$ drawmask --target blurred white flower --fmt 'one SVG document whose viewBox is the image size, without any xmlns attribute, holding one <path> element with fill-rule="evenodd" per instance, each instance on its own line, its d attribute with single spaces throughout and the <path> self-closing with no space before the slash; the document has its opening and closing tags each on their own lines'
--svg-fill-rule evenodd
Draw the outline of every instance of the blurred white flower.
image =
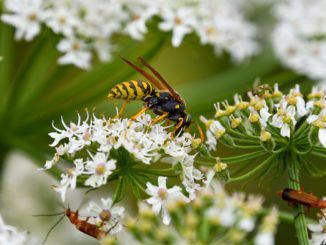
<svg viewBox="0 0 326 245">
<path fill-rule="evenodd" d="M 91 57 L 92 57 L 91 53 L 86 44 L 82 41 L 75 38 L 69 38 L 61 40 L 57 46 L 58 50 L 64 53 L 65 53 L 65 55 L 59 58 L 58 63 L 61 64 L 73 64 L 83 69 L 88 69 L 90 66 Z"/>
<path fill-rule="evenodd" d="M 326 1 L 324 0 L 315 1 L 311 0 L 288 0 L 286 1 L 278 1 L 275 8 L 276 15 L 278 22 L 272 35 L 273 44 L 276 53 L 284 64 L 297 71 L 315 79 L 324 80 L 326 75 L 326 70 L 323 68 L 326 61 L 326 27 L 326 18 L 323 10 L 326 8 Z"/>
<path fill-rule="evenodd" d="M 3 245 L 35 245 L 40 244 L 40 242 L 37 238 L 29 236 L 26 232 L 22 232 L 18 231 L 15 227 L 5 224 L 3 219 L 1 215 L 0 216 L 0 244 Z"/>
<path fill-rule="evenodd" d="M 196 19 L 194 15 L 193 9 L 186 7 L 181 7 L 176 9 L 170 8 L 163 8 L 161 14 L 163 21 L 159 23 L 159 28 L 164 31 L 172 31 L 172 45 L 175 47 L 181 46 L 180 45 L 185 35 L 190 33 L 192 32 L 192 28 L 196 25 Z"/>
<path fill-rule="evenodd" d="M 276 227 L 278 223 L 278 212 L 277 208 L 272 208 L 270 212 L 267 216 L 265 216 L 262 223 L 259 228 L 259 233 L 255 236 L 254 243 L 256 245 L 273 245 L 275 240 L 274 238 Z"/>
<path fill-rule="evenodd" d="M 17 0 L 11 1 L 5 1 L 5 5 L 6 9 L 11 13 L 9 14 L 4 14 L 1 16 L 1 20 L 12 25 L 16 28 L 15 38 L 19 40 L 20 39 L 24 39 L 30 41 L 40 32 L 41 28 L 41 22 L 45 19 L 45 14 L 42 0 L 27 0 L 21 1 Z"/>
<path fill-rule="evenodd" d="M 155 186 L 148 182 L 146 185 L 147 185 L 146 193 L 150 196 L 152 196 L 150 198 L 146 200 L 148 204 L 152 205 L 152 208 L 155 214 L 159 214 L 161 212 L 164 224 L 167 225 L 170 223 L 171 219 L 169 212 L 167 209 L 167 204 L 170 202 L 175 202 L 178 200 L 182 200 L 188 203 L 189 199 L 184 196 L 181 191 L 181 188 L 178 186 L 174 186 L 171 188 L 167 188 L 166 183 L 167 177 L 163 177 L 161 176 L 159 177 L 158 178 L 158 186 Z"/>
<path fill-rule="evenodd" d="M 316 245 L 325 244 L 326 242 L 326 221 L 325 216 L 321 217 L 321 219 L 320 217 L 319 224 L 308 224 L 308 228 L 311 232 L 311 237 L 310 242 L 312 245 Z M 325 215 L 325 211 L 324 214 Z"/>
<path fill-rule="evenodd" d="M 32 40 L 41 30 L 43 24 L 49 27 L 53 32 L 62 36 L 57 48 L 65 54 L 58 60 L 58 64 L 72 64 L 82 69 L 89 69 L 94 50 L 102 62 L 110 60 L 113 50 L 113 36 L 117 34 L 127 34 L 135 40 L 142 40 L 145 34 L 149 32 L 146 24 L 155 17 L 159 17 L 158 28 L 163 31 L 172 31 L 172 46 L 178 47 L 186 34 L 194 33 L 199 36 L 202 44 L 211 44 L 218 55 L 224 51 L 229 52 L 234 60 L 239 62 L 255 54 L 260 50 L 256 40 L 256 27 L 245 19 L 241 4 L 225 0 L 213 1 L 207 0 L 186 2 L 182 0 L 153 1 L 147 0 L 123 0 L 119 1 L 113 0 L 76 1 L 52 0 L 5 0 L 5 13 L 1 16 L 1 20 L 16 27 L 16 39 Z"/>
</svg>

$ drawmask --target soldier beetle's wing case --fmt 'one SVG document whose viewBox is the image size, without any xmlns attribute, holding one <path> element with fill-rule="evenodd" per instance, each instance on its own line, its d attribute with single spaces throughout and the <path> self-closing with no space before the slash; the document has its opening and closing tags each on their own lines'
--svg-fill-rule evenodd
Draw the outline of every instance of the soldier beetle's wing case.
<svg viewBox="0 0 326 245">
<path fill-rule="evenodd" d="M 185 104 L 185 102 L 181 97 L 168 83 L 159 73 L 142 58 L 140 57 L 138 57 L 139 61 L 149 69 L 150 69 L 152 73 L 156 76 L 156 78 L 151 75 L 150 74 L 131 62 L 126 59 L 122 57 L 120 58 L 150 81 L 151 83 L 159 89 L 162 90 L 168 90 L 171 94 L 177 101 L 182 103 Z"/>
</svg>

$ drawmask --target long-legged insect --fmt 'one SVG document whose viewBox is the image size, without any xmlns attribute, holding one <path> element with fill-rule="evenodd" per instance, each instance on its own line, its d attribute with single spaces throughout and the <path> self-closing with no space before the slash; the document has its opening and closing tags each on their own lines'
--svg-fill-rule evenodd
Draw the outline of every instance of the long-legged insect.
<svg viewBox="0 0 326 245">
<path fill-rule="evenodd" d="M 48 232 L 42 243 L 44 245 L 49 236 L 51 232 L 62 220 L 66 215 L 67 217 L 72 224 L 75 225 L 76 229 L 77 229 L 85 234 L 86 234 L 97 239 L 98 240 L 100 240 L 109 234 L 112 229 L 119 223 L 117 221 L 111 228 L 106 231 L 101 229 L 104 223 L 104 221 L 99 225 L 93 224 L 88 222 L 89 218 L 92 218 L 87 216 L 85 220 L 80 219 L 78 210 L 74 211 L 73 211 L 69 208 L 68 208 L 64 211 L 59 213 L 47 215 L 33 215 L 34 217 L 45 216 L 50 216 L 63 215 L 59 219 L 51 228 Z"/>
<path fill-rule="evenodd" d="M 148 110 L 152 110 L 158 117 L 153 120 L 152 123 L 156 123 L 166 119 L 175 122 L 175 126 L 174 135 L 180 135 L 194 122 L 187 111 L 185 102 L 181 97 L 158 72 L 142 58 L 138 57 L 139 61 L 152 72 L 152 75 L 128 60 L 122 57 L 121 57 L 123 61 L 145 77 L 149 81 L 139 81 L 133 80 L 122 82 L 116 85 L 109 91 L 108 98 L 119 99 L 123 99 L 124 101 L 123 105 L 118 114 L 119 116 L 123 111 L 127 102 L 134 100 L 142 100 L 144 103 L 144 107 L 137 113 L 131 117 L 131 120 L 135 120 L 143 113 Z M 204 135 L 201 129 L 197 123 L 195 123 L 200 135 L 202 142 L 204 141 Z"/>
</svg>

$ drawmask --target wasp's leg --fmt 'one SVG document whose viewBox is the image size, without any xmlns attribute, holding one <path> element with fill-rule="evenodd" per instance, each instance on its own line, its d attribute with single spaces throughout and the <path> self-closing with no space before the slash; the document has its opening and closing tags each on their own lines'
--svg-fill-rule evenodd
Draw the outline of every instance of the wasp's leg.
<svg viewBox="0 0 326 245">
<path fill-rule="evenodd" d="M 203 132 L 201 127 L 200 127 L 198 123 L 193 121 L 193 122 L 196 126 L 200 136 L 201 142 L 202 143 L 204 143 L 205 139 L 205 136 Z"/>
<path fill-rule="evenodd" d="M 152 125 L 162 120 L 168 116 L 170 114 L 168 112 L 164 112 L 163 114 L 156 118 L 152 120 L 151 125 Z"/>
<path fill-rule="evenodd" d="M 179 118 L 179 122 L 177 123 L 173 132 L 173 135 L 176 136 L 176 134 L 180 133 L 179 132 L 180 127 L 183 125 L 184 119 L 183 118 Z"/>
<path fill-rule="evenodd" d="M 124 100 L 121 108 L 117 114 L 115 118 L 120 118 L 122 115 L 125 109 L 127 104 L 127 103 L 130 101 Z"/>
<path fill-rule="evenodd" d="M 119 111 L 118 111 L 116 116 L 114 116 L 114 119 L 120 118 L 121 117 L 123 112 L 124 112 L 125 109 L 127 104 L 129 101 L 125 100 L 124 99 L 122 106 Z"/>
<path fill-rule="evenodd" d="M 142 114 L 148 110 L 150 109 L 147 107 L 143 107 L 141 110 L 130 118 L 130 121 L 128 126 L 130 127 L 133 121 L 134 121 Z"/>
</svg>

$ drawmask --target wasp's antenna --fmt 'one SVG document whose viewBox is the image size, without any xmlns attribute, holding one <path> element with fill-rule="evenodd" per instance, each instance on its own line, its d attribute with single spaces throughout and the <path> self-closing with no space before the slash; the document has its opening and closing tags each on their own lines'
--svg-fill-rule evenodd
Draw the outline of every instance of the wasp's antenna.
<svg viewBox="0 0 326 245">
<path fill-rule="evenodd" d="M 46 244 L 45 243 L 47 240 L 50 234 L 54 229 L 62 220 L 65 216 L 65 215 L 66 214 L 62 215 L 63 216 L 59 218 L 57 222 L 53 225 L 47 233 L 43 241 L 42 240 L 42 244 Z"/>
</svg>

